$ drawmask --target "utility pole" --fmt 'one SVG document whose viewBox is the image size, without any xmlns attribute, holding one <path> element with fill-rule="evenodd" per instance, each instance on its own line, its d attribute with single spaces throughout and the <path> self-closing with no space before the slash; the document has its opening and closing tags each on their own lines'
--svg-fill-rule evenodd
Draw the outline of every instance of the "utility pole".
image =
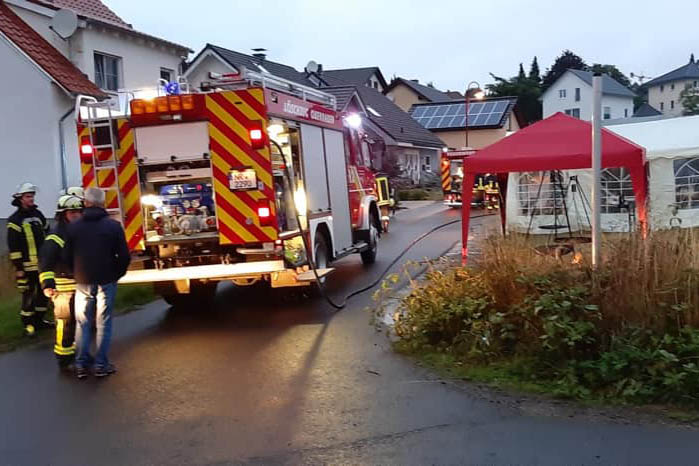
<svg viewBox="0 0 699 466">
<path fill-rule="evenodd" d="M 592 121 L 592 159 L 593 179 L 592 202 L 592 262 L 593 268 L 599 267 L 601 260 L 601 162 L 602 142 L 601 135 L 602 93 L 602 74 L 596 73 L 593 78 L 593 98 Z"/>
</svg>

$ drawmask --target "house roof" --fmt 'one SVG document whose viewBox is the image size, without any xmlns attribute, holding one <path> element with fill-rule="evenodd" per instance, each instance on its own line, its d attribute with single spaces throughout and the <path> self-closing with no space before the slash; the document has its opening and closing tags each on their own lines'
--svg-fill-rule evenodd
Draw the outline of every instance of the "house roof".
<svg viewBox="0 0 699 466">
<path fill-rule="evenodd" d="M 337 109 L 339 111 L 343 111 L 354 95 L 357 94 L 356 86 L 352 85 L 348 86 L 323 87 L 321 91 L 329 93 L 336 97 Z"/>
<path fill-rule="evenodd" d="M 606 95 L 613 95 L 625 97 L 635 97 L 636 95 L 629 89 L 606 74 L 602 74 L 602 93 Z M 567 71 L 572 73 L 589 85 L 592 86 L 594 74 L 592 72 L 572 69 L 568 69 Z"/>
<path fill-rule="evenodd" d="M 106 98 L 107 94 L 102 91 L 93 83 L 74 65 L 62 54 L 9 8 L 5 2 L 0 1 L 0 33 L 6 37 L 35 63 L 61 87 L 72 94 L 82 94 Z"/>
<path fill-rule="evenodd" d="M 662 113 L 647 103 L 644 103 L 634 112 L 633 117 L 635 118 L 662 115 Z"/>
<path fill-rule="evenodd" d="M 405 85 L 422 97 L 430 102 L 446 102 L 454 100 L 452 97 L 441 91 L 432 87 L 421 84 L 415 80 L 410 80 L 402 78 L 395 78 L 386 89 L 385 92 L 387 92 L 401 84 Z"/>
<path fill-rule="evenodd" d="M 27 0 L 33 3 L 55 10 L 64 8 L 72 10 L 81 17 L 89 22 L 114 27 L 118 29 L 127 31 L 131 34 L 147 39 L 180 49 L 189 53 L 194 52 L 188 47 L 163 39 L 135 30 L 132 25 L 126 22 L 99 0 Z"/>
<path fill-rule="evenodd" d="M 265 59 L 262 59 L 218 46 L 211 44 L 207 44 L 202 50 L 190 63 L 194 63 L 207 50 L 212 50 L 220 57 L 231 66 L 235 68 L 242 66 L 249 70 L 260 72 L 267 72 L 281 78 L 309 86 L 314 86 L 314 84 L 308 80 L 305 74 L 298 71 L 293 67 Z"/>
<path fill-rule="evenodd" d="M 366 85 L 372 75 L 376 75 L 378 78 L 383 88 L 387 88 L 387 83 L 380 70 L 378 67 L 366 67 L 362 68 L 356 68 L 329 70 L 323 70 L 320 76 L 324 80 L 331 86 L 335 86 L 345 84 Z"/>
<path fill-rule="evenodd" d="M 658 77 L 644 84 L 645 88 L 651 87 L 675 81 L 691 79 L 699 79 L 699 63 L 695 61 L 693 56 L 688 63 L 676 69 Z"/>
<path fill-rule="evenodd" d="M 132 29 L 132 25 L 127 23 L 101 1 L 99 0 L 37 0 L 36 2 L 50 7 L 54 7 L 59 9 L 64 8 L 70 9 L 87 18 L 95 19 L 104 22 L 130 29 Z"/>
<path fill-rule="evenodd" d="M 368 110 L 367 115 L 370 120 L 398 142 L 409 143 L 417 146 L 436 147 L 443 147 L 444 143 L 432 133 L 424 128 L 413 119 L 409 114 L 405 112 L 391 101 L 384 95 L 376 90 L 359 84 L 356 89 L 363 103 Z M 380 116 L 375 115 L 372 110 L 378 113 Z"/>
</svg>

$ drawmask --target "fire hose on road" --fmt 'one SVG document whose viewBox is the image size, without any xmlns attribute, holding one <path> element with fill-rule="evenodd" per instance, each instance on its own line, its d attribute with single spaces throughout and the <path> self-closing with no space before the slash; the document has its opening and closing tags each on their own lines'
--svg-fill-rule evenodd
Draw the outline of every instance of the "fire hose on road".
<svg viewBox="0 0 699 466">
<path fill-rule="evenodd" d="M 406 246 L 381 273 L 373 282 L 346 295 L 340 304 L 335 302 L 326 292 L 324 283 L 318 274 L 314 258 L 310 252 L 312 249 L 308 242 L 310 239 L 300 220 L 300 216 L 297 207 L 292 203 L 292 206 L 302 239 L 303 246 L 310 266 L 316 279 L 315 282 L 320 294 L 336 312 L 344 309 L 351 298 L 370 290 L 379 284 L 393 267 L 419 242 L 430 235 L 442 229 L 454 224 L 461 223 L 462 219 L 454 220 L 436 226 L 417 237 Z M 296 186 L 291 182 L 293 181 L 287 163 L 283 163 L 285 168 L 284 172 L 290 186 Z M 457 240 L 450 245 L 440 256 L 442 256 L 451 250 L 459 241 Z M 271 141 L 276 147 L 280 154 L 283 154 L 281 148 L 275 141 Z M 471 217 L 472 219 L 489 216 L 489 214 L 484 214 Z"/>
</svg>

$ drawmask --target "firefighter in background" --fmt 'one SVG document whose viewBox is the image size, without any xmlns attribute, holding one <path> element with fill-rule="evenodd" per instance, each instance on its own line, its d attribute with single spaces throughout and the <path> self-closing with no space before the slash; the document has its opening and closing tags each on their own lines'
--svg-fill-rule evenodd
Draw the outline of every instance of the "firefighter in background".
<svg viewBox="0 0 699 466">
<path fill-rule="evenodd" d="M 498 180 L 496 174 L 487 173 L 484 178 L 484 194 L 485 204 L 489 213 L 493 213 L 494 209 L 499 209 L 499 187 Z"/>
<path fill-rule="evenodd" d="M 7 223 L 8 232 L 7 239 L 10 258 L 15 269 L 17 287 L 22 294 L 22 305 L 20 313 L 25 335 L 33 338 L 39 328 L 51 327 L 52 323 L 44 319 L 48 301 L 41 290 L 39 281 L 38 262 L 38 252 L 42 245 L 48 228 L 48 221 L 34 203 L 35 195 L 37 190 L 35 185 L 25 182 L 18 186 L 13 196 L 12 205 L 17 207 L 17 211 L 10 216 Z"/>
<path fill-rule="evenodd" d="M 58 198 L 56 213 L 56 226 L 47 237 L 40 251 L 40 282 L 45 296 L 52 299 L 54 306 L 54 314 L 56 322 L 56 338 L 54 350 L 60 369 L 65 370 L 69 368 L 73 362 L 75 355 L 75 329 L 74 306 L 75 282 L 70 264 L 70 258 L 65 257 L 64 248 L 66 240 L 68 224 L 77 220 L 82 216 L 83 200 L 77 196 L 66 194 Z"/>
</svg>

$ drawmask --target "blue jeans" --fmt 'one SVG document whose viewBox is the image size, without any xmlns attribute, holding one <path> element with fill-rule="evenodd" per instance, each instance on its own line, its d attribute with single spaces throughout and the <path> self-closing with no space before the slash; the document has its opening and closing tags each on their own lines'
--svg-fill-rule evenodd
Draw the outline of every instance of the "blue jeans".
<svg viewBox="0 0 699 466">
<path fill-rule="evenodd" d="M 76 366 L 82 368 L 87 368 L 91 363 L 93 359 L 90 353 L 92 338 L 93 327 L 96 327 L 96 354 L 94 361 L 96 368 L 105 368 L 109 365 L 108 354 L 112 331 L 112 314 L 117 287 L 116 282 L 103 285 L 95 285 L 77 284 L 75 299 L 76 337 L 76 345 L 77 349 Z"/>
</svg>

